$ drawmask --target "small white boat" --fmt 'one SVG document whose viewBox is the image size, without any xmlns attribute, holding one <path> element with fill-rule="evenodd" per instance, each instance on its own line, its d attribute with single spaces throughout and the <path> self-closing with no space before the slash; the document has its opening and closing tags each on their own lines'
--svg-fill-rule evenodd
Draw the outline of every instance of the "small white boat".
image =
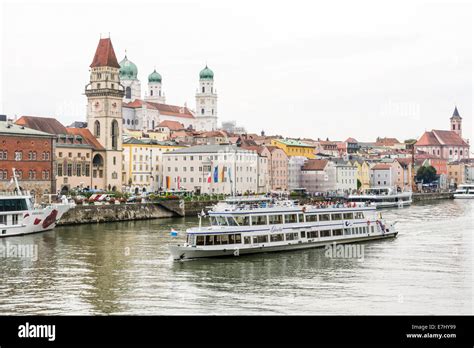
<svg viewBox="0 0 474 348">
<path fill-rule="evenodd" d="M 396 237 L 397 233 L 393 224 L 386 223 L 373 207 L 362 204 L 337 204 L 333 205 L 323 204 L 312 206 L 300 206 L 291 201 L 273 201 L 269 199 L 263 199 L 259 201 L 246 200 L 238 203 L 231 200 L 221 202 L 214 206 L 208 214 L 211 221 L 211 226 L 201 226 L 201 216 L 199 227 L 191 228 L 186 230 L 186 243 L 168 246 L 174 260 L 228 256 L 232 256 L 279 251 L 324 247 L 332 243 L 350 243 Z"/>
<path fill-rule="evenodd" d="M 373 188 L 367 189 L 361 194 L 349 195 L 348 199 L 350 203 L 351 202 L 363 202 L 367 203 L 372 204 L 378 208 L 403 207 L 411 205 L 412 201 L 412 191 L 398 192 L 392 188 L 384 187 L 380 188 Z"/>
<path fill-rule="evenodd" d="M 17 189 L 13 192 L 4 192 L 0 193 L 0 237 L 5 237 L 22 235 L 50 230 L 56 226 L 63 214 L 73 207 L 76 204 L 68 202 L 64 197 L 61 203 L 55 204 L 46 204 L 35 206 L 32 195 L 22 192 L 19 187 L 14 168 L 13 170 L 13 178 Z"/>
<path fill-rule="evenodd" d="M 454 198 L 459 199 L 473 199 L 474 197 L 474 184 L 463 184 L 459 185 L 454 194 Z"/>
</svg>

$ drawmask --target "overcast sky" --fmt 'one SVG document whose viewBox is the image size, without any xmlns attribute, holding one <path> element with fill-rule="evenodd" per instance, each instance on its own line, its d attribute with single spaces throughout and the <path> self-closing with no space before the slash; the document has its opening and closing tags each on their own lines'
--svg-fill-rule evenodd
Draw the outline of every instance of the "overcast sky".
<svg viewBox="0 0 474 348">
<path fill-rule="evenodd" d="M 472 8 L 471 2 L 373 1 L 325 1 L 317 4 L 312 1 L 200 1 L 85 1 L 72 3 L 32 1 L 22 2 L 4 2 L 1 8 L 1 69 L 0 112 L 12 117 L 24 115 L 55 116 L 66 125 L 75 120 L 85 120 L 86 97 L 82 94 L 89 78 L 89 69 L 100 35 L 107 38 L 109 31 L 119 62 L 127 49 L 128 58 L 138 66 L 138 76 L 142 83 L 142 92 L 146 91 L 147 77 L 155 67 L 163 77 L 163 88 L 169 104 L 194 106 L 199 72 L 207 63 L 214 72 L 217 92 L 219 121 L 234 120 L 249 131 L 296 137 L 326 138 L 344 140 L 350 136 L 360 141 L 373 141 L 376 136 L 393 136 L 402 140 L 420 136 L 424 130 L 448 129 L 455 103 L 464 121 L 464 136 L 472 138 Z"/>
</svg>

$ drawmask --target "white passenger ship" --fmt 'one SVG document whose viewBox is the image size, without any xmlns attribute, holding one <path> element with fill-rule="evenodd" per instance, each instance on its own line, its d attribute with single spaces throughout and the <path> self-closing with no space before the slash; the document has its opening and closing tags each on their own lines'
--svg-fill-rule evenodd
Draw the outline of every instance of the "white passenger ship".
<svg viewBox="0 0 474 348">
<path fill-rule="evenodd" d="M 33 198 L 30 194 L 22 192 L 17 181 L 14 168 L 13 171 L 13 177 L 16 187 L 16 192 L 0 192 L 0 237 L 5 237 L 22 235 L 50 230 L 54 228 L 64 213 L 73 207 L 75 203 L 69 203 L 67 199 L 63 199 L 62 203 L 56 204 L 50 204 L 35 206 Z"/>
<path fill-rule="evenodd" d="M 334 242 L 339 243 L 348 243 L 396 237 L 397 233 L 393 224 L 388 224 L 382 218 L 380 213 L 378 218 L 374 207 L 367 206 L 363 203 L 355 204 L 332 204 L 326 203 L 314 206 L 304 206 L 298 205 L 291 201 L 274 201 L 268 199 L 257 202 L 246 201 L 228 201 L 219 203 L 209 211 L 210 226 L 202 227 L 200 218 L 200 226 L 186 230 L 186 242 L 181 245 L 169 245 L 170 254 L 176 260 L 225 256 L 236 256 L 257 253 L 321 247 Z"/>
<path fill-rule="evenodd" d="M 474 199 L 474 184 L 462 184 L 460 185 L 459 185 L 454 194 L 454 198 L 459 199 Z"/>
<path fill-rule="evenodd" d="M 373 188 L 367 189 L 361 194 L 349 195 L 348 199 L 350 203 L 351 202 L 363 202 L 372 204 L 378 208 L 403 207 L 411 205 L 412 201 L 412 191 L 398 192 L 391 188 L 385 187 L 380 188 Z"/>
</svg>

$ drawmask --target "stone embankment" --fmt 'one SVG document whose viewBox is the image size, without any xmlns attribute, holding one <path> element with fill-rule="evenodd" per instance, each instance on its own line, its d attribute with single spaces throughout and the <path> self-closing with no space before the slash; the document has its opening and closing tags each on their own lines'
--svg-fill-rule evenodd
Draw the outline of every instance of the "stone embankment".
<svg viewBox="0 0 474 348">
<path fill-rule="evenodd" d="M 419 202 L 435 200 L 452 199 L 454 198 L 454 194 L 451 192 L 435 192 L 433 193 L 413 193 L 413 202 Z"/>
</svg>

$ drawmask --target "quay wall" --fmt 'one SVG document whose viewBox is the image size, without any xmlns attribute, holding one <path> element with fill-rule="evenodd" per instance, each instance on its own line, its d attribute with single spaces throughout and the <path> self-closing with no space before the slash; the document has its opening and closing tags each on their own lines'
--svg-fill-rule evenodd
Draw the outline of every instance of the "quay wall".
<svg viewBox="0 0 474 348">
<path fill-rule="evenodd" d="M 451 192 L 443 192 L 435 193 L 437 192 L 433 193 L 413 193 L 413 202 L 418 202 L 434 200 L 453 199 L 455 195 Z"/>
</svg>

